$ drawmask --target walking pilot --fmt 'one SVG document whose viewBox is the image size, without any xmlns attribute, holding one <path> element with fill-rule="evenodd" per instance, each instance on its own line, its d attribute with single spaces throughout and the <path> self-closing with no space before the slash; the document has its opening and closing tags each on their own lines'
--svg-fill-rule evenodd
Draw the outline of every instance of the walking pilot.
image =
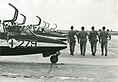
<svg viewBox="0 0 118 82">
<path fill-rule="evenodd" d="M 97 37 L 97 35 L 99 39 L 99 37 L 98 32 L 94 30 L 94 26 L 91 27 L 92 31 L 90 31 L 89 38 L 89 39 L 91 46 L 91 51 L 93 56 L 95 56 L 96 50 L 96 46 L 98 41 Z"/>
<path fill-rule="evenodd" d="M 111 39 L 111 37 L 109 33 L 107 32 L 109 31 L 105 31 L 105 27 L 103 25 L 102 30 L 100 33 L 100 37 L 101 49 L 102 54 L 101 54 L 103 57 L 104 53 L 104 47 L 105 49 L 105 56 L 107 56 L 108 49 L 107 51 L 108 37 L 110 41 Z"/>
<path fill-rule="evenodd" d="M 85 56 L 86 49 L 87 37 L 88 36 L 89 37 L 88 33 L 85 31 L 84 32 L 84 27 L 81 27 L 81 30 L 83 30 L 79 32 L 78 37 L 78 43 L 80 43 L 80 47 L 81 55 Z"/>
<path fill-rule="evenodd" d="M 73 29 L 75 28 L 72 26 L 71 25 L 71 29 L 68 33 L 68 38 L 67 38 L 70 48 L 70 55 L 74 55 L 75 44 L 76 40 L 75 42 L 75 37 L 73 37 L 77 34 L 76 33 Z"/>
</svg>

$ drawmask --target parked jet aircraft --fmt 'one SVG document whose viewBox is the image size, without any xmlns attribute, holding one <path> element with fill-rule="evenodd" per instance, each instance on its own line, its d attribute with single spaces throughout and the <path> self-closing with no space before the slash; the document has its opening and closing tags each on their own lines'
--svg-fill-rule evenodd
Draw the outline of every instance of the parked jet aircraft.
<svg viewBox="0 0 118 82">
<path fill-rule="evenodd" d="M 34 31 L 34 33 L 41 35 L 48 36 L 48 37 L 60 40 L 65 41 L 67 40 L 67 37 L 63 36 L 62 34 L 55 31 L 54 29 L 58 28 L 57 27 L 57 25 L 55 24 L 56 27 L 54 28 L 49 29 L 50 24 L 47 22 L 47 28 L 46 26 L 46 22 L 44 21 L 43 21 L 45 24 L 45 26 L 41 28 L 40 25 L 37 30 Z"/>
<path fill-rule="evenodd" d="M 62 41 L 54 39 L 52 39 L 46 36 L 38 34 L 38 35 L 36 34 L 26 26 L 24 25 L 23 27 L 24 22 L 21 24 L 16 25 L 15 23 L 17 19 L 19 10 L 11 4 L 9 2 L 9 5 L 15 9 L 15 13 L 13 19 L 9 20 L 4 20 L 2 25 L 4 30 L 4 32 L 0 32 L 0 37 L 1 41 L 0 44 L 0 56 L 11 56 L 26 55 L 42 53 L 43 55 L 43 57 L 47 57 L 51 56 L 50 59 L 50 60 L 52 63 L 56 63 L 58 61 L 58 57 L 60 53 L 60 50 L 62 50 L 66 48 L 67 48 L 67 44 Z M 12 23 L 9 25 L 7 25 L 7 23 Z M 23 14 L 24 18 L 26 17 Z"/>
</svg>

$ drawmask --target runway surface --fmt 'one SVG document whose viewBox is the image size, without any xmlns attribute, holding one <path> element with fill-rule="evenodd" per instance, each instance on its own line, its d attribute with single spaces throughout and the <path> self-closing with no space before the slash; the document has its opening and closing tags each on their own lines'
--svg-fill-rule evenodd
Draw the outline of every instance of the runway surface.
<svg viewBox="0 0 118 82">
<path fill-rule="evenodd" d="M 87 44 L 86 56 L 81 56 L 80 54 L 79 45 L 77 42 L 76 44 L 74 56 L 70 55 L 69 52 L 69 48 L 66 49 L 61 51 L 61 55 L 59 57 L 59 61 L 58 63 L 53 65 L 50 63 L 50 59 L 49 57 L 45 58 L 43 58 L 41 54 L 34 54 L 26 56 L 20 56 L 0 57 L 0 82 L 16 82 L 17 79 L 17 82 L 118 82 L 118 43 L 118 36 L 112 36 L 112 40 L 108 42 L 108 56 L 101 56 L 100 48 L 100 44 L 98 42 L 97 47 L 97 51 L 96 56 L 92 56 L 91 53 L 89 41 Z"/>
</svg>

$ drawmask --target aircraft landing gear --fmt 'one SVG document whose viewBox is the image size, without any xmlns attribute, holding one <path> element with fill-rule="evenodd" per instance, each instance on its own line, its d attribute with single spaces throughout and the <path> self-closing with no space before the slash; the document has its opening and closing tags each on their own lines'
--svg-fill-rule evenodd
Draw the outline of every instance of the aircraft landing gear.
<svg viewBox="0 0 118 82">
<path fill-rule="evenodd" d="M 54 55 L 50 57 L 50 61 L 53 63 L 57 63 L 58 61 L 58 56 Z"/>
<path fill-rule="evenodd" d="M 57 63 L 58 61 L 58 57 L 60 54 L 60 52 L 57 52 L 56 55 L 52 55 L 50 58 L 50 61 L 53 63 Z"/>
</svg>

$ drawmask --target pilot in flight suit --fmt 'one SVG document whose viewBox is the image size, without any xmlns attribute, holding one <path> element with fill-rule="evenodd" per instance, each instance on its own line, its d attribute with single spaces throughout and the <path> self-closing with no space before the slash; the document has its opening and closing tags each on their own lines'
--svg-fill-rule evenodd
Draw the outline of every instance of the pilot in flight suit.
<svg viewBox="0 0 118 82">
<path fill-rule="evenodd" d="M 75 42 L 75 37 L 73 37 L 77 34 L 76 33 L 73 29 L 75 28 L 72 26 L 71 25 L 71 29 L 68 33 L 68 38 L 67 38 L 70 48 L 70 54 L 73 55 L 74 55 L 75 44 L 76 40 Z"/>
<path fill-rule="evenodd" d="M 103 57 L 104 53 L 104 46 L 105 48 L 105 56 L 107 56 L 108 49 L 107 51 L 108 38 L 108 36 L 110 41 L 111 39 L 111 38 L 110 34 L 106 31 L 105 32 L 105 27 L 103 25 L 102 30 L 100 33 L 100 37 L 101 49 L 102 54 L 101 54 Z"/>
<path fill-rule="evenodd" d="M 91 46 L 91 51 L 93 56 L 95 56 L 96 50 L 96 46 L 98 41 L 97 37 L 97 35 L 99 39 L 99 37 L 98 32 L 94 30 L 94 26 L 91 27 L 92 31 L 90 31 L 89 38 L 89 39 Z"/>
<path fill-rule="evenodd" d="M 80 47 L 81 55 L 85 56 L 86 49 L 87 37 L 88 36 L 89 37 L 88 33 L 85 31 L 84 32 L 84 27 L 81 27 L 82 31 L 79 32 L 78 37 L 78 43 L 80 43 Z"/>
</svg>

